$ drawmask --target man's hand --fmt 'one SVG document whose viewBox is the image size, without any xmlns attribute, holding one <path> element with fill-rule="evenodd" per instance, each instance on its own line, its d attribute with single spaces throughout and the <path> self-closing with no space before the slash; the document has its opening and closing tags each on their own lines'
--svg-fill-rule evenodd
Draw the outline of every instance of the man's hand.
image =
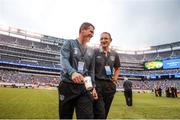
<svg viewBox="0 0 180 120">
<path fill-rule="evenodd" d="M 112 80 L 115 85 L 116 85 L 118 81 L 113 79 L 114 80 Z"/>
<path fill-rule="evenodd" d="M 71 77 L 74 83 L 78 83 L 79 84 L 84 82 L 84 78 L 80 73 L 74 72 Z"/>
<path fill-rule="evenodd" d="M 98 99 L 98 96 L 95 88 L 94 87 L 92 91 L 92 95 L 95 101 L 96 100 Z"/>
</svg>

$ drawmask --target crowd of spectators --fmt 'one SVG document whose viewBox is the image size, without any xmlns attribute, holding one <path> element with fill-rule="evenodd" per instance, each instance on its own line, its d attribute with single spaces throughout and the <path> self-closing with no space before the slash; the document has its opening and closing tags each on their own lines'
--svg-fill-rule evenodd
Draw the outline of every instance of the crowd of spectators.
<svg viewBox="0 0 180 120">
<path fill-rule="evenodd" d="M 8 86 L 25 87 L 31 87 L 35 86 L 37 87 L 42 86 L 57 87 L 59 83 L 59 76 L 52 75 L 36 74 L 28 73 L 24 73 L 16 71 L 8 70 L 0 70 L 0 82 L 1 86 L 5 86 L 4 87 Z"/>
<path fill-rule="evenodd" d="M 0 84 L 2 85 L 6 85 L 10 84 L 11 85 L 15 84 L 17 87 L 20 86 L 40 86 L 51 86 L 53 87 L 58 86 L 59 82 L 60 82 L 59 77 L 59 76 L 52 75 L 36 74 L 30 73 L 26 73 L 10 70 L 0 70 Z M 137 80 L 132 80 L 133 84 L 133 89 L 136 90 L 152 90 L 152 92 L 155 88 L 160 87 L 164 91 L 169 87 L 175 87 L 178 89 L 180 89 L 180 80 L 171 80 L 165 79 L 167 80 L 143 80 L 145 81 L 140 80 L 136 81 Z M 117 89 L 122 89 L 123 87 L 123 80 L 118 80 L 117 85 Z M 7 84 L 4 84 L 5 83 Z"/>
<path fill-rule="evenodd" d="M 123 69 L 122 71 L 121 69 L 121 74 L 130 74 L 143 75 L 157 74 L 173 74 L 180 73 L 180 69 L 176 69 L 162 70 L 147 70 L 139 71 L 131 70 Z"/>
<path fill-rule="evenodd" d="M 160 87 L 163 91 L 164 93 L 166 89 L 170 87 L 172 87 L 176 88 L 180 90 L 180 80 L 171 80 L 165 79 L 167 80 L 152 80 L 138 81 L 132 80 L 133 85 L 132 89 L 133 87 L 133 90 L 152 90 L 154 93 L 155 88 L 159 88 Z M 123 87 L 123 80 L 118 80 L 117 85 L 117 89 L 122 89 Z"/>
</svg>

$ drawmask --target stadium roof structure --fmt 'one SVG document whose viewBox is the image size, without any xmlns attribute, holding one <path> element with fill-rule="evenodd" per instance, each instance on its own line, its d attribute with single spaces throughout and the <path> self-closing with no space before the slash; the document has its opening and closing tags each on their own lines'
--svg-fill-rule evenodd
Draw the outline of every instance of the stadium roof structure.
<svg viewBox="0 0 180 120">
<path fill-rule="evenodd" d="M 25 30 L 13 27 L 9 27 L 0 25 L 0 32 L 1 34 L 5 34 L 7 35 L 16 37 L 25 39 L 29 40 L 33 40 L 34 41 L 46 43 L 51 44 L 55 44 L 60 45 L 58 44 L 62 45 L 62 43 L 63 43 L 65 39 L 61 38 L 57 38 L 52 36 L 45 35 L 38 33 L 32 32 Z"/>
<path fill-rule="evenodd" d="M 45 43 L 52 44 L 62 45 L 63 43 L 66 39 L 60 38 L 55 37 L 41 34 L 17 28 L 4 26 L 0 25 L 0 33 L 5 34 L 12 36 L 18 37 L 29 40 L 33 40 Z M 151 46 L 147 48 L 141 48 L 138 50 L 123 50 L 118 46 L 111 46 L 111 48 L 115 50 L 119 53 L 134 54 L 141 54 L 155 52 L 168 51 L 172 51 L 178 49 L 180 49 L 180 41 L 172 43 L 158 45 L 154 46 Z M 95 47 L 100 46 L 97 44 L 91 45 Z"/>
<path fill-rule="evenodd" d="M 115 46 L 111 46 L 111 48 L 115 50 L 119 53 L 132 54 L 138 54 L 153 53 L 163 52 L 167 51 L 180 50 L 180 41 L 176 42 L 170 43 L 167 44 L 163 44 L 154 46 L 151 46 L 147 48 L 141 48 L 138 50 L 123 50 L 119 48 L 121 47 Z"/>
<path fill-rule="evenodd" d="M 155 49 L 160 49 L 173 48 L 171 49 L 178 47 L 180 47 L 180 41 L 176 42 L 174 42 L 172 43 L 159 45 L 155 46 L 151 46 L 151 49 L 157 50 Z"/>
</svg>

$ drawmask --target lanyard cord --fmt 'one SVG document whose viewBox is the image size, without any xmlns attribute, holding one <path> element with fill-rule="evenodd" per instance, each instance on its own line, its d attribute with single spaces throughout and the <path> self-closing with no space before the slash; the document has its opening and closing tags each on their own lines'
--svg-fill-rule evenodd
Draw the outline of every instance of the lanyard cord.
<svg viewBox="0 0 180 120">
<path fill-rule="evenodd" d="M 78 47 L 81 53 L 81 57 L 83 57 L 80 59 L 84 59 L 84 57 L 87 51 L 87 47 L 83 48 L 83 46 L 78 42 L 80 41 L 76 40 L 78 45 Z"/>
<path fill-rule="evenodd" d="M 110 51 L 109 54 L 107 52 L 107 57 L 103 51 L 103 56 L 105 60 L 104 63 L 104 64 L 106 67 L 106 65 L 110 67 L 111 73 L 111 75 L 106 75 L 111 81 L 112 79 L 112 72 L 111 68 L 108 64 L 108 61 L 110 57 Z M 104 70 L 105 68 L 104 66 Z"/>
<path fill-rule="evenodd" d="M 108 65 L 108 61 L 110 56 L 110 52 L 108 55 L 107 53 L 107 57 L 103 51 L 103 58 L 105 59 L 104 64 L 105 66 Z"/>
<path fill-rule="evenodd" d="M 84 67 L 86 66 L 85 59 L 85 55 L 87 51 L 87 47 L 85 45 L 84 49 L 83 47 L 79 42 L 76 38 L 76 41 L 81 54 L 81 61 L 85 62 L 84 63 Z M 85 75 L 86 75 L 88 71 L 85 69 L 87 68 L 83 68 L 82 74 Z"/>
</svg>

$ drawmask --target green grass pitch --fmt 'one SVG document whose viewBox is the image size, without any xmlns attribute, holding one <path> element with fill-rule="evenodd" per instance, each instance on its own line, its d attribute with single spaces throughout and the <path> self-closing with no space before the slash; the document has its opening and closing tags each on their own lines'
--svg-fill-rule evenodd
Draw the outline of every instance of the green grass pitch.
<svg viewBox="0 0 180 120">
<path fill-rule="evenodd" d="M 57 91 L 51 90 L 46 90 L 28 89 L 6 88 L 0 88 L 0 119 L 19 119 L 23 118 L 24 119 L 58 119 L 58 100 L 57 95 L 58 97 Z M 165 96 L 161 97 L 155 97 L 154 94 L 142 93 L 134 93 L 133 96 L 133 107 L 129 108 L 126 107 L 124 98 L 123 93 L 119 92 L 116 93 L 116 94 L 109 113 L 108 118 L 111 119 L 132 119 L 130 118 L 137 119 L 180 119 L 180 98 L 166 98 Z"/>
</svg>

